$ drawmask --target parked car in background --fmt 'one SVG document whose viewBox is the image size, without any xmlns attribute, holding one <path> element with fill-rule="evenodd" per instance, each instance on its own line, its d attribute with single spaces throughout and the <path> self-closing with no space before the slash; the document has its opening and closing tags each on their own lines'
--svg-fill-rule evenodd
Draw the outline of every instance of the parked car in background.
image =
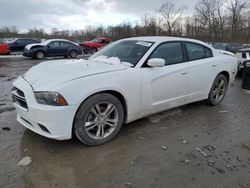
<svg viewBox="0 0 250 188">
<path fill-rule="evenodd" d="M 236 54 L 237 51 L 242 48 L 242 45 L 241 44 L 233 43 L 213 43 L 212 46 L 216 49 L 227 51 L 231 52 L 235 54 Z"/>
<path fill-rule="evenodd" d="M 205 43 L 200 41 L 189 39 L 170 37 L 136 37 L 121 40 L 113 43 L 96 53 L 87 60 L 82 59 L 76 60 L 60 60 L 43 62 L 32 68 L 13 83 L 14 87 L 12 93 L 14 104 L 17 110 L 17 119 L 22 125 L 43 136 L 60 140 L 69 139 L 74 135 L 83 143 L 89 145 L 100 145 L 112 140 L 118 133 L 124 123 L 128 123 L 140 118 L 159 112 L 189 103 L 206 99 L 211 105 L 217 105 L 222 102 L 228 87 L 235 77 L 237 70 L 237 59 L 229 55 L 223 55 Z"/>
<path fill-rule="evenodd" d="M 249 48 L 250 48 L 250 44 L 243 44 L 242 47 L 242 49 Z"/>
<path fill-rule="evenodd" d="M 90 41 L 86 41 L 82 44 L 81 45 L 82 47 L 86 49 L 86 51 L 92 54 L 98 51 L 98 49 L 103 47 L 110 43 L 111 43 L 111 39 L 110 38 L 100 37 L 98 38 L 96 38 Z"/>
<path fill-rule="evenodd" d="M 9 45 L 5 43 L 0 43 L 0 55 L 6 55 L 10 54 L 10 52 Z"/>
<path fill-rule="evenodd" d="M 26 46 L 23 52 L 23 56 L 39 59 L 43 59 L 45 57 L 50 57 L 61 56 L 75 58 L 80 54 L 82 53 L 82 50 L 80 46 L 79 45 L 68 40 L 60 39 L 50 39 L 52 40 L 48 40 L 41 43 L 35 44 L 31 44 Z"/>
<path fill-rule="evenodd" d="M 236 55 L 238 59 L 238 73 L 241 74 L 244 67 L 242 66 L 244 66 L 244 62 L 246 61 L 250 61 L 250 48 L 245 48 L 247 49 L 242 49 L 237 52 Z"/>
<path fill-rule="evenodd" d="M 37 43 L 40 43 L 40 41 L 36 39 L 22 38 L 17 38 L 19 39 L 15 39 L 11 41 L 7 41 L 8 44 L 11 52 L 22 51 L 24 50 L 22 49 L 24 49 L 26 45 Z"/>
</svg>

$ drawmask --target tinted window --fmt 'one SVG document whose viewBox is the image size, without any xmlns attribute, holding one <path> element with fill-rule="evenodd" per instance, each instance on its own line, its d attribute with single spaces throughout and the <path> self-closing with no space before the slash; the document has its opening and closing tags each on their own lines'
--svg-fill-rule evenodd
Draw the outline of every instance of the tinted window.
<svg viewBox="0 0 250 188">
<path fill-rule="evenodd" d="M 60 42 L 58 41 L 53 42 L 49 43 L 49 46 L 54 47 L 59 47 L 60 46 Z"/>
<path fill-rule="evenodd" d="M 103 39 L 102 38 L 101 43 L 105 43 L 104 44 L 107 42 L 105 41 L 107 40 Z"/>
<path fill-rule="evenodd" d="M 184 58 L 183 59 L 182 47 L 180 42 L 172 42 L 170 43 L 165 43 L 157 47 L 155 51 L 154 51 L 150 57 L 151 58 L 161 58 L 165 60 L 166 65 L 176 64 L 179 63 L 183 62 Z"/>
<path fill-rule="evenodd" d="M 19 39 L 15 41 L 16 44 L 21 45 L 25 45 L 25 40 L 23 39 Z"/>
<path fill-rule="evenodd" d="M 193 61 L 191 60 L 196 60 L 206 58 L 206 56 L 205 51 L 203 46 L 198 44 L 192 43 L 185 43 L 186 48 L 188 57 L 189 59 L 189 60 Z"/>
<path fill-rule="evenodd" d="M 242 52 L 242 58 L 247 58 L 246 55 L 245 51 L 243 54 Z"/>
<path fill-rule="evenodd" d="M 211 49 L 204 47 L 205 53 L 207 58 L 212 57 L 213 57 L 213 54 Z"/>
<path fill-rule="evenodd" d="M 66 42 L 61 42 L 61 46 L 74 46 L 72 43 Z"/>
<path fill-rule="evenodd" d="M 30 38 L 28 42 L 31 43 L 39 43 L 39 41 L 31 39 Z"/>
</svg>

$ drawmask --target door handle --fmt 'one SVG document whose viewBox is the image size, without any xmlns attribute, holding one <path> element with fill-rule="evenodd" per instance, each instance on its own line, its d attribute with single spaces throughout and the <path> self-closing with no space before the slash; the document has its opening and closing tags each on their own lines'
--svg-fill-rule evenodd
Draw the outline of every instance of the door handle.
<svg viewBox="0 0 250 188">
<path fill-rule="evenodd" d="M 218 66 L 215 64 L 211 66 L 216 67 Z"/>
<path fill-rule="evenodd" d="M 183 72 L 180 74 L 184 75 L 188 74 L 188 72 Z"/>
</svg>

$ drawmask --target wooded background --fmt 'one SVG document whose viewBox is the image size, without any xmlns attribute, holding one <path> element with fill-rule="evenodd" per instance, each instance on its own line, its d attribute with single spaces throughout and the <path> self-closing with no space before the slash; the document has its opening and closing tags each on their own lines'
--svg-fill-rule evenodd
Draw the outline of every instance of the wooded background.
<svg viewBox="0 0 250 188">
<path fill-rule="evenodd" d="M 52 28 L 50 33 L 46 33 L 43 28 L 34 28 L 25 33 L 20 33 L 16 26 L 6 26 L 0 28 L 0 38 L 17 37 L 23 37 L 47 39 L 52 38 L 63 38 L 75 41 L 89 40 L 94 38 L 103 36 L 112 38 L 113 40 L 117 40 L 123 38 L 135 36 L 178 36 L 198 39 L 209 42 L 219 42 L 242 43 L 250 43 L 250 17 L 249 0 L 198 0 L 192 16 L 187 16 L 187 11 L 185 7 L 178 7 L 173 3 L 169 1 L 165 1 L 153 14 L 148 13 L 142 16 L 140 22 L 122 22 L 121 24 L 112 26 L 88 26 L 83 30 L 59 30 L 56 28 Z"/>
</svg>

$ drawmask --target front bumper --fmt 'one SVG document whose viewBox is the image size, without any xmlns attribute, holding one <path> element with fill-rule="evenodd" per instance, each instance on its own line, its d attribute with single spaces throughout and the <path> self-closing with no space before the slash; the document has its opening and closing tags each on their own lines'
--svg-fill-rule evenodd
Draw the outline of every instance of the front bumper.
<svg viewBox="0 0 250 188">
<path fill-rule="evenodd" d="M 31 50 L 27 50 L 26 47 L 23 52 L 23 56 L 28 57 L 35 57 L 35 52 Z"/>
<path fill-rule="evenodd" d="M 59 140 L 63 140 L 72 138 L 72 129 L 74 117 L 78 107 L 77 105 L 61 106 L 51 106 L 38 104 L 34 96 L 34 92 L 32 88 L 27 81 L 26 81 L 20 76 L 13 84 L 15 88 L 18 88 L 18 90 L 23 92 L 24 96 L 22 99 L 23 101 L 24 99 L 27 105 L 20 105 L 17 98 L 18 98 L 17 94 L 12 91 L 12 95 L 15 99 L 13 104 L 17 111 L 17 121 L 27 128 L 43 136 L 54 139 Z"/>
</svg>

